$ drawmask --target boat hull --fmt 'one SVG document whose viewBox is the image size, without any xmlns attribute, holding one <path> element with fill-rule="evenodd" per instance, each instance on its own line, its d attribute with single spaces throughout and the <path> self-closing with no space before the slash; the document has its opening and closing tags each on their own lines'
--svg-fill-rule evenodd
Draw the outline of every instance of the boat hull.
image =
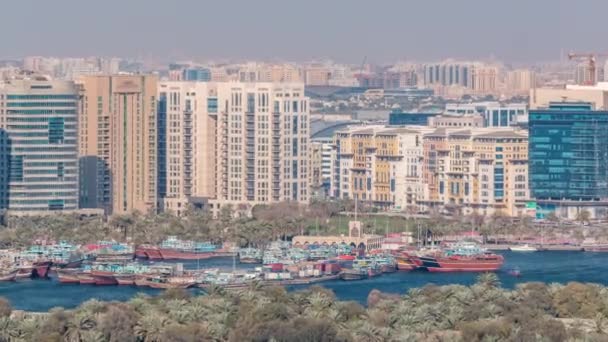
<svg viewBox="0 0 608 342">
<path fill-rule="evenodd" d="M 114 273 L 110 272 L 98 271 L 92 271 L 91 274 L 94 280 L 95 285 L 106 286 L 112 285 L 116 285 L 118 284 L 114 276 Z"/>
<path fill-rule="evenodd" d="M 231 256 L 231 253 L 213 252 L 193 252 L 183 251 L 168 249 L 160 249 L 159 251 L 161 256 L 163 260 L 202 260 L 211 258 L 216 257 Z"/>
<path fill-rule="evenodd" d="M 114 277 L 118 285 L 134 285 L 135 283 L 135 276 L 133 275 L 117 275 Z"/>
<path fill-rule="evenodd" d="M 262 262 L 262 260 L 257 258 L 240 258 L 239 261 L 240 263 L 249 264 L 261 264 Z"/>
<path fill-rule="evenodd" d="M 505 260 L 499 256 L 494 257 L 489 257 L 485 258 L 481 257 L 475 258 L 468 258 L 432 257 L 419 257 L 422 263 L 422 267 L 426 268 L 430 272 L 493 272 L 499 270 Z"/>
<path fill-rule="evenodd" d="M 74 272 L 73 272 L 58 270 L 57 273 L 59 282 L 65 284 L 79 284 L 80 282 L 78 275 Z"/>
<path fill-rule="evenodd" d="M 146 246 L 141 246 L 136 249 L 135 254 L 136 258 L 146 258 L 150 260 L 162 260 L 163 258 L 159 248 L 158 247 Z"/>
<path fill-rule="evenodd" d="M 350 272 L 346 271 L 348 272 L 343 272 L 340 276 L 341 279 L 346 281 L 363 280 L 368 278 L 369 274 L 366 272 Z"/>
<path fill-rule="evenodd" d="M 90 274 L 84 274 L 82 273 L 77 275 L 78 279 L 80 284 L 85 285 L 94 285 L 95 283 L 95 278 Z"/>
<path fill-rule="evenodd" d="M 163 289 L 180 288 L 184 289 L 192 286 L 194 284 L 186 283 L 181 283 L 161 282 L 157 282 L 148 280 L 144 278 L 139 278 L 141 279 L 135 279 L 134 281 L 135 285 L 144 287 L 148 287 L 158 289 Z"/>
<path fill-rule="evenodd" d="M 52 262 L 48 261 L 43 261 L 41 262 L 34 262 L 33 265 L 32 277 L 37 278 L 35 277 L 42 278 L 46 278 L 48 275 L 51 265 L 52 267 Z"/>
<path fill-rule="evenodd" d="M 53 266 L 57 269 L 68 269 L 77 268 L 81 267 L 81 266 L 84 261 L 84 259 L 81 259 L 77 260 L 68 261 L 60 262 L 53 262 Z"/>
<path fill-rule="evenodd" d="M 1 274 L 0 275 L 0 282 L 3 282 L 14 281 L 18 272 L 18 270 L 14 270 Z"/>
</svg>

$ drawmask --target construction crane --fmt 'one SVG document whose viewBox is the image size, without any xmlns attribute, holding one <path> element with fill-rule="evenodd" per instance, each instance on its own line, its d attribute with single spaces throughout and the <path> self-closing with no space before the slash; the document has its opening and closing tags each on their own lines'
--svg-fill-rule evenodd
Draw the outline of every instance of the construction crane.
<svg viewBox="0 0 608 342">
<path fill-rule="evenodd" d="M 586 61 L 587 63 L 589 75 L 589 79 L 584 81 L 586 85 L 596 85 L 596 57 L 601 56 L 608 56 L 604 53 L 600 54 L 594 53 L 576 53 L 572 52 L 568 54 L 568 60 L 579 60 Z"/>
</svg>

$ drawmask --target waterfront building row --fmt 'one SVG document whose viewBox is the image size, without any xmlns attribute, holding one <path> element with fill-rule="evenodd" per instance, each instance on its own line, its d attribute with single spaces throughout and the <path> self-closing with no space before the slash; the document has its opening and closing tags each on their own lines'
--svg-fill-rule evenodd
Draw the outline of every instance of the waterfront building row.
<svg viewBox="0 0 608 342">
<path fill-rule="evenodd" d="M 76 82 L 55 80 L 31 74 L 0 83 L 0 208 L 16 213 L 44 213 L 58 210 L 99 209 L 108 214 L 143 213 L 169 210 L 182 215 L 192 204 L 208 206 L 215 211 L 228 204 L 238 207 L 289 200 L 308 203 L 310 174 L 309 107 L 303 83 L 235 82 L 159 82 L 155 75 L 84 76 Z"/>
<path fill-rule="evenodd" d="M 497 213 L 513 216 L 526 215 L 526 203 L 530 197 L 528 186 L 528 137 L 526 131 L 514 128 L 437 128 L 426 126 L 389 127 L 383 126 L 356 127 L 335 133 L 333 145 L 335 149 L 330 189 L 330 193 L 334 198 L 353 199 L 371 203 L 375 206 L 387 209 L 403 210 L 414 213 L 435 210 L 458 211 L 465 214 L 491 215 Z"/>
</svg>

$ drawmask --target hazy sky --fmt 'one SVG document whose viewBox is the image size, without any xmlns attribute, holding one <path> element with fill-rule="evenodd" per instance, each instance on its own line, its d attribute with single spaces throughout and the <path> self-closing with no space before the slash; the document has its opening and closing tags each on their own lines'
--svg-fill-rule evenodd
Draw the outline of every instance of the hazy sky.
<svg viewBox="0 0 608 342">
<path fill-rule="evenodd" d="M 598 0 L 387 0 L 114 0 L 2 0 L 0 6 L 0 57 L 20 57 L 27 55 L 154 57 L 161 60 L 182 59 L 216 59 L 220 58 L 243 59 L 306 60 L 314 58 L 331 58 L 338 61 L 358 63 L 366 56 L 373 62 L 388 62 L 400 59 L 432 60 L 451 56 L 458 58 L 487 58 L 492 56 L 510 62 L 524 62 L 558 60 L 561 50 L 608 51 L 608 1 Z"/>
</svg>

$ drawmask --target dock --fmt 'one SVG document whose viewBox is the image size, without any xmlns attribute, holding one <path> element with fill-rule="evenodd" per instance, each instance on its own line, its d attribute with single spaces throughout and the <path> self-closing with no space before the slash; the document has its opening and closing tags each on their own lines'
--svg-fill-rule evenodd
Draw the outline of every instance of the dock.
<svg viewBox="0 0 608 342">
<path fill-rule="evenodd" d="M 571 245 L 544 245 L 542 246 L 535 246 L 540 251 L 583 251 L 583 247 L 579 246 Z M 508 251 L 511 247 L 515 247 L 519 245 L 507 244 L 484 244 L 483 248 L 493 251 Z"/>
</svg>

